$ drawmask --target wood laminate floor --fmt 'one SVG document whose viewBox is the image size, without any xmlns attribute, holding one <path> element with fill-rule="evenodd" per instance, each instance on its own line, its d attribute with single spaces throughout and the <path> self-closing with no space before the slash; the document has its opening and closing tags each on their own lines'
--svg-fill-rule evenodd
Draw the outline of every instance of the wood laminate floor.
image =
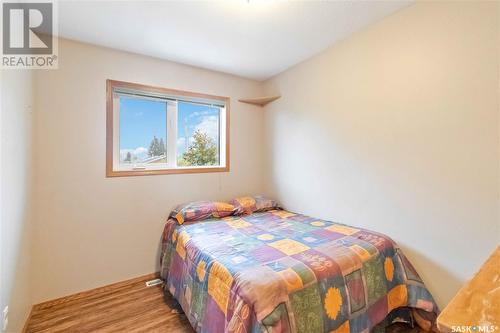
<svg viewBox="0 0 500 333">
<path fill-rule="evenodd" d="M 153 275 L 150 275 L 77 294 L 63 298 L 35 305 L 25 328 L 25 332 L 66 332 L 70 333 L 109 332 L 133 333 L 140 332 L 165 333 L 190 333 L 194 332 L 184 314 L 178 313 L 169 304 L 174 304 L 168 298 L 165 302 L 160 286 L 146 287 L 145 281 L 152 279 Z M 386 331 L 392 333 L 417 333 L 424 332 L 417 329 L 412 329 L 402 325 L 394 325 Z"/>
</svg>

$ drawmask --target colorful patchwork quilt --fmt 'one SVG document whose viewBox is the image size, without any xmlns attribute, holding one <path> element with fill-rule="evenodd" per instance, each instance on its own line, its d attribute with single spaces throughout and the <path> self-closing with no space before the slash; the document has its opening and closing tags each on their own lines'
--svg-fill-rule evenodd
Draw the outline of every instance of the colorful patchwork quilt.
<svg viewBox="0 0 500 333">
<path fill-rule="evenodd" d="M 395 243 L 388 237 L 378 233 L 282 210 L 273 210 L 245 215 L 216 218 L 179 225 L 175 219 L 168 219 L 164 230 L 161 260 L 161 275 L 165 282 L 165 292 L 171 293 L 180 304 L 196 332 L 305 332 L 372 332 L 376 328 L 395 321 L 415 323 L 426 329 L 433 327 L 438 309 L 431 295 L 415 270 Z"/>
</svg>

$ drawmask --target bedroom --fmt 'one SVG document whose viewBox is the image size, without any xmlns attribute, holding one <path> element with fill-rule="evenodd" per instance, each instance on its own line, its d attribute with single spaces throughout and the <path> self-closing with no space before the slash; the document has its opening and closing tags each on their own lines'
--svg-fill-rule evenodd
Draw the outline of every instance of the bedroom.
<svg viewBox="0 0 500 333">
<path fill-rule="evenodd" d="M 500 242 L 500 66 L 499 3 L 492 1 L 349 1 L 305 2 L 236 0 L 207 2 L 77 1 L 41 2 L 49 7 L 3 1 L 3 34 L 3 57 L 1 74 L 1 294 L 2 326 L 5 332 L 218 332 L 234 330 L 236 300 L 227 297 L 255 289 L 236 286 L 244 269 L 272 268 L 266 273 L 251 271 L 255 280 L 288 274 L 293 280 L 273 280 L 283 293 L 272 298 L 273 287 L 261 294 L 263 300 L 275 300 L 280 313 L 257 311 L 261 303 L 251 302 L 253 322 L 244 322 L 245 330 L 281 332 L 368 331 L 383 328 L 392 307 L 369 311 L 378 300 L 389 300 L 397 277 L 406 291 L 394 309 L 410 307 L 438 316 L 439 312 L 456 315 L 423 321 L 412 310 L 406 324 L 390 324 L 388 330 L 443 330 L 499 327 L 498 280 L 487 281 L 477 272 L 489 263 L 498 274 L 498 246 Z M 290 295 L 306 289 L 315 290 L 317 305 L 293 306 Z M 329 277 L 314 272 L 300 255 L 313 253 L 328 264 Z M 223 273 L 235 282 L 225 290 L 208 288 L 209 278 Z M 460 305 L 458 294 L 478 285 L 488 288 Z M 7 49 L 24 46 L 22 35 L 39 43 L 24 53 Z M 412 293 L 411 266 L 418 272 L 422 293 Z M 25 54 L 36 56 L 41 68 L 28 67 Z M 166 283 L 146 288 L 145 281 L 161 278 Z M 353 264 L 342 266 L 341 255 L 346 251 Z M 319 313 L 317 320 L 305 320 L 301 314 Z M 383 249 L 374 245 L 378 236 L 385 238 Z M 177 205 L 201 201 L 204 205 L 181 207 Z M 50 46 L 50 53 L 36 53 L 43 45 Z M 232 265 L 220 257 L 230 251 Z M 378 261 L 371 273 L 365 262 Z M 474 308 L 476 303 L 486 303 L 492 297 L 490 306 Z M 477 319 L 486 310 L 487 318 Z"/>
</svg>

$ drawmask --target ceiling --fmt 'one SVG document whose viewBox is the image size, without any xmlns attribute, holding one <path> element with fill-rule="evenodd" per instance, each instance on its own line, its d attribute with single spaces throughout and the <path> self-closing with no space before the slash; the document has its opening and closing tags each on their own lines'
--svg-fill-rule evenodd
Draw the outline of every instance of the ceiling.
<svg viewBox="0 0 500 333">
<path fill-rule="evenodd" d="M 164 59 L 259 80 L 264 80 L 306 59 L 352 33 L 414 2 L 412 1 L 301 1 L 292 2 L 272 0 L 228 0 L 218 1 L 59 1 L 59 35 L 66 38 Z"/>
</svg>

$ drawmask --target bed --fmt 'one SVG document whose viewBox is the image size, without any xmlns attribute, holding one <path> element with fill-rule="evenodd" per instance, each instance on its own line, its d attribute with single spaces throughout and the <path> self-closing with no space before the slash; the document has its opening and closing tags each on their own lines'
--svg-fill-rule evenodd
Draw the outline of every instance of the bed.
<svg viewBox="0 0 500 333">
<path fill-rule="evenodd" d="M 434 327 L 438 309 L 432 297 L 414 268 L 393 241 L 383 234 L 287 211 L 273 201 L 257 197 L 234 199 L 231 203 L 204 202 L 185 205 L 173 211 L 165 226 L 162 238 L 161 269 L 165 293 L 170 293 L 179 303 L 194 329 L 198 332 L 372 332 L 396 321 L 404 321 L 428 330 Z"/>
</svg>

